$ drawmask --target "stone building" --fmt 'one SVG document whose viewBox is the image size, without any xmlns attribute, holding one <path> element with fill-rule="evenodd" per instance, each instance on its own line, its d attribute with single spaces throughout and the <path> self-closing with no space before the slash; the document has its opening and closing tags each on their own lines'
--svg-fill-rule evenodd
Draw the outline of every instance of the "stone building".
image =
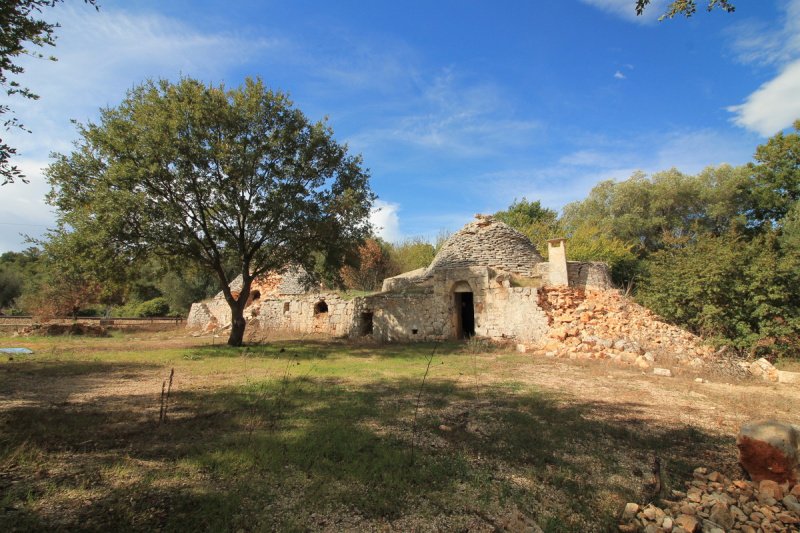
<svg viewBox="0 0 800 533">
<path fill-rule="evenodd" d="M 348 299 L 338 292 L 306 289 L 301 282 L 302 272 L 290 269 L 286 273 L 268 275 L 253 284 L 245 314 L 249 321 L 248 327 L 303 334 L 319 333 L 345 337 L 367 337 L 390 342 L 428 341 L 464 338 L 474 336 L 530 343 L 539 341 L 549 330 L 548 319 L 540 301 L 540 288 L 548 286 L 567 286 L 606 289 L 610 287 L 609 269 L 601 262 L 566 262 L 565 239 L 556 239 L 548 242 L 549 261 L 545 262 L 529 239 L 506 224 L 490 216 L 476 215 L 476 219 L 451 236 L 428 267 L 385 279 L 379 293 Z M 187 322 L 190 328 L 218 329 L 230 325 L 230 311 L 221 293 L 214 298 L 193 305 Z"/>
</svg>

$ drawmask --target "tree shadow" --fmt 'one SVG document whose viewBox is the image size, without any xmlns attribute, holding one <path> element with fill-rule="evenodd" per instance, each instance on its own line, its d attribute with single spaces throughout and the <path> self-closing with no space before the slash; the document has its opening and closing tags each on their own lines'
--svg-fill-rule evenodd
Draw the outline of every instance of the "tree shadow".
<svg viewBox="0 0 800 533">
<path fill-rule="evenodd" d="M 534 390 L 521 390 L 502 385 L 470 390 L 451 380 L 429 380 L 420 393 L 420 381 L 404 379 L 382 381 L 361 385 L 326 379 L 287 377 L 216 391 L 177 391 L 171 400 L 166 424 L 158 425 L 158 406 L 150 395 L 127 395 L 83 408 L 52 407 L 41 404 L 12 407 L 3 412 L 0 451 L 0 529 L 165 530 L 253 530 L 364 529 L 387 524 L 402 530 L 407 525 L 444 524 L 445 529 L 497 528 L 497 520 L 513 508 L 538 521 L 546 531 L 602 531 L 614 525 L 617 512 L 626 501 L 644 501 L 648 468 L 656 454 L 666 466 L 665 483 L 679 489 L 697 465 L 716 465 L 735 469 L 732 439 L 678 422 L 665 428 L 648 419 L 642 405 L 576 400 Z"/>
<path fill-rule="evenodd" d="M 415 359 L 429 354 L 435 349 L 438 355 L 460 354 L 464 353 L 464 343 L 452 342 L 430 343 L 385 344 L 379 343 L 356 342 L 331 340 L 281 340 L 260 344 L 251 344 L 241 347 L 232 347 L 225 345 L 203 345 L 192 349 L 200 356 L 207 357 L 233 358 L 242 356 L 285 359 L 292 358 L 302 360 L 324 359 L 339 356 L 360 358 Z"/>
</svg>

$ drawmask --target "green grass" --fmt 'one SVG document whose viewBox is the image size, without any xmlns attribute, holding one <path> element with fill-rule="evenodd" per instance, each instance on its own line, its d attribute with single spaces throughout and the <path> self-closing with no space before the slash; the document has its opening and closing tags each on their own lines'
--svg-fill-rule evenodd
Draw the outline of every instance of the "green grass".
<svg viewBox="0 0 800 533">
<path fill-rule="evenodd" d="M 569 397 L 552 390 L 542 390 L 515 379 L 514 368 L 527 360 L 518 354 L 476 353 L 476 346 L 457 344 L 438 345 L 421 395 L 419 387 L 434 345 L 353 346 L 338 342 L 287 341 L 238 349 L 208 345 L 209 341 L 133 340 L 133 335 L 111 339 L 1 339 L 0 345 L 26 345 L 38 351 L 35 356 L 0 362 L 0 439 L 0 530 L 177 531 L 236 531 L 332 529 L 494 529 L 511 513 L 519 512 L 537 521 L 547 531 L 604 531 L 614 526 L 617 513 L 626 501 L 640 501 L 644 480 L 635 470 L 644 469 L 655 453 L 670 465 L 668 482 L 677 488 L 689 476 L 698 456 L 720 458 L 723 441 L 689 426 L 653 427 L 637 416 L 636 407 Z M 166 423 L 158 425 L 160 386 L 173 367 L 176 375 Z M 419 413 L 415 433 L 413 419 L 419 397 Z"/>
</svg>

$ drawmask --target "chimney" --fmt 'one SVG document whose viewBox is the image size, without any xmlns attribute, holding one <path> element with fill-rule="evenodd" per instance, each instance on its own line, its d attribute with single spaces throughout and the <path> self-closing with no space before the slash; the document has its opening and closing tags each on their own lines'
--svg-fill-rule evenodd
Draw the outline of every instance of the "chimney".
<svg viewBox="0 0 800 533">
<path fill-rule="evenodd" d="M 551 286 L 568 286 L 569 284 L 566 256 L 566 239 L 562 238 L 548 240 L 549 281 Z"/>
</svg>

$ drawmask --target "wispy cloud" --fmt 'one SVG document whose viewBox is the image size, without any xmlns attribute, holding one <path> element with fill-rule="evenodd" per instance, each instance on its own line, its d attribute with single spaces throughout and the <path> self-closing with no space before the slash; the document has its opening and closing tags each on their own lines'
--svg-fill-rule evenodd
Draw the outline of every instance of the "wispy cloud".
<svg viewBox="0 0 800 533">
<path fill-rule="evenodd" d="M 613 78 L 623 80 L 627 78 L 626 77 L 621 71 L 618 70 L 614 73 Z"/>
<path fill-rule="evenodd" d="M 746 21 L 737 25 L 732 33 L 735 52 L 740 61 L 779 69 L 776 76 L 771 80 L 763 84 L 746 98 L 744 102 L 738 105 L 729 106 L 727 110 L 734 114 L 733 122 L 742 127 L 758 133 L 763 136 L 769 136 L 791 125 L 793 121 L 800 117 L 800 32 L 800 0 L 788 0 L 784 6 L 784 16 L 781 26 L 770 26 L 758 21 Z"/>
<path fill-rule="evenodd" d="M 471 84 L 460 79 L 450 70 L 446 70 L 420 89 L 418 93 L 406 98 L 405 107 L 406 113 L 387 120 L 386 126 L 361 132 L 347 140 L 358 149 L 396 143 L 401 143 L 438 152 L 444 155 L 471 157 L 492 155 L 511 146 L 524 146 L 533 143 L 544 125 L 534 118 L 516 116 L 499 87 L 486 83 Z"/>
<path fill-rule="evenodd" d="M 587 139 L 596 138 L 593 142 L 561 157 L 555 163 L 525 168 L 512 168 L 486 174 L 476 181 L 475 187 L 490 180 L 494 185 L 490 190 L 484 190 L 493 194 L 496 209 L 504 208 L 515 198 L 526 197 L 531 200 L 539 200 L 548 207 L 560 209 L 567 203 L 584 198 L 598 182 L 609 179 L 622 180 L 629 178 L 635 171 L 643 171 L 649 174 L 675 167 L 682 172 L 693 174 L 708 166 L 714 166 L 726 163 L 735 165 L 745 163 L 753 147 L 735 136 L 708 129 L 682 129 L 664 133 L 643 133 L 631 138 L 609 139 L 598 136 L 586 135 Z"/>
</svg>

